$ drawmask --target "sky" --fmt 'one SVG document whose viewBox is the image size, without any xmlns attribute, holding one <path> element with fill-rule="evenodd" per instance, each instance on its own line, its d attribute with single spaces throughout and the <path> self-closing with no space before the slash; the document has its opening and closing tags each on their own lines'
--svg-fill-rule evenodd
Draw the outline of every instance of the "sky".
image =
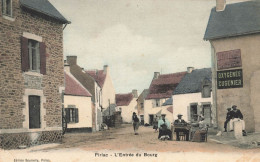
<svg viewBox="0 0 260 162">
<path fill-rule="evenodd" d="M 103 69 L 103 65 L 108 65 L 116 93 L 130 93 L 134 88 L 138 90 L 139 94 L 145 89 L 149 88 L 155 71 L 164 74 L 186 71 L 188 66 L 197 69 L 211 67 L 211 51 L 209 42 L 202 39 L 204 35 L 211 10 L 215 5 L 216 0 L 49 0 L 62 14 L 68 20 L 73 23 L 67 25 L 64 31 L 64 59 L 69 55 L 76 55 L 78 65 L 86 69 Z"/>
</svg>

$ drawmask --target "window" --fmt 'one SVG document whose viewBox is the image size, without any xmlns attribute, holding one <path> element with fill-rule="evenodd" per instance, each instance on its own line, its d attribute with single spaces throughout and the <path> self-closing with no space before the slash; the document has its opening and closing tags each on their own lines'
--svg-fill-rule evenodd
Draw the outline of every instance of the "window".
<svg viewBox="0 0 260 162">
<path fill-rule="evenodd" d="M 2 11 L 3 15 L 7 16 L 12 17 L 12 0 L 2 0 Z"/>
<path fill-rule="evenodd" d="M 30 71 L 39 72 L 42 74 L 46 74 L 46 48 L 45 43 L 36 41 L 31 39 L 28 39 L 24 37 L 22 37 L 21 43 L 22 49 L 21 47 L 22 65 L 22 71 Z"/>
<path fill-rule="evenodd" d="M 211 89 L 209 85 L 204 85 L 202 89 L 202 98 L 207 98 L 211 97 Z"/>
<path fill-rule="evenodd" d="M 29 60 L 30 70 L 33 71 L 40 71 L 40 61 L 39 46 L 39 42 L 32 40 L 28 40 L 28 44 Z"/>
<path fill-rule="evenodd" d="M 67 108 L 65 109 L 66 115 L 66 122 L 69 123 L 78 123 L 79 122 L 78 117 L 78 108 Z"/>
<path fill-rule="evenodd" d="M 193 104 L 191 105 L 190 106 L 190 111 L 191 121 L 197 121 L 198 119 L 197 105 L 198 106 L 197 104 Z"/>
<path fill-rule="evenodd" d="M 160 99 L 156 99 L 155 101 L 155 105 L 156 107 L 160 107 Z"/>
<path fill-rule="evenodd" d="M 40 112 L 40 96 L 29 96 L 29 127 L 30 129 L 39 128 L 41 127 Z"/>
<path fill-rule="evenodd" d="M 140 103 L 141 108 L 143 109 L 144 107 L 144 103 Z"/>
</svg>

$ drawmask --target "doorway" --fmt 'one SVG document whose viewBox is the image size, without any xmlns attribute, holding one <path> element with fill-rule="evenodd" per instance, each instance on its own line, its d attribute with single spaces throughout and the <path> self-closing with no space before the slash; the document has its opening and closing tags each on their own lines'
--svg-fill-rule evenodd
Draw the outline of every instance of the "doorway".
<svg viewBox="0 0 260 162">
<path fill-rule="evenodd" d="M 29 96 L 29 128 L 32 129 L 39 128 L 41 127 L 40 112 L 40 96 Z"/>
</svg>

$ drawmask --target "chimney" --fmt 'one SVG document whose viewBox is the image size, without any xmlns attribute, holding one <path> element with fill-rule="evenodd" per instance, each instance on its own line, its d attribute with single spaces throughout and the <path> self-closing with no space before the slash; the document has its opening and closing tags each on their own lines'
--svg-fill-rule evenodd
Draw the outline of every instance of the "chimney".
<svg viewBox="0 0 260 162">
<path fill-rule="evenodd" d="M 77 56 L 67 56 L 67 63 L 71 66 L 72 65 L 76 65 L 77 63 Z"/>
<path fill-rule="evenodd" d="M 132 93 L 134 97 L 134 98 L 138 98 L 138 93 L 136 89 L 134 89 L 133 91 L 132 89 Z"/>
<path fill-rule="evenodd" d="M 160 72 L 154 72 L 154 76 L 153 79 L 158 79 L 159 75 L 160 77 Z"/>
<path fill-rule="evenodd" d="M 68 73 L 70 73 L 70 65 L 69 64 L 65 62 L 64 65 L 64 71 Z"/>
<path fill-rule="evenodd" d="M 194 67 L 187 67 L 187 73 L 191 73 L 194 69 Z"/>
<path fill-rule="evenodd" d="M 109 69 L 108 65 L 105 65 L 103 66 L 104 74 L 107 74 L 109 70 Z"/>
<path fill-rule="evenodd" d="M 216 0 L 216 11 L 218 12 L 226 10 L 225 9 L 226 4 L 226 0 Z"/>
</svg>

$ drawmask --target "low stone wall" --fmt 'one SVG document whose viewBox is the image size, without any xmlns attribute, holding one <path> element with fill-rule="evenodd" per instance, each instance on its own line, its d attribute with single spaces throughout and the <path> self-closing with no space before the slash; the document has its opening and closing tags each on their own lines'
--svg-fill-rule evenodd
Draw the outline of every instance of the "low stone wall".
<svg viewBox="0 0 260 162">
<path fill-rule="evenodd" d="M 50 143 L 54 143 L 61 142 L 63 136 L 62 135 L 62 131 L 45 131 L 41 132 L 25 133 L 11 133 L 13 134 L 8 133 L 4 134 L 0 134 L 0 148 L 5 149 L 16 149 L 20 147 L 18 146 L 23 146 L 30 147 L 30 146 L 43 144 Z"/>
</svg>

